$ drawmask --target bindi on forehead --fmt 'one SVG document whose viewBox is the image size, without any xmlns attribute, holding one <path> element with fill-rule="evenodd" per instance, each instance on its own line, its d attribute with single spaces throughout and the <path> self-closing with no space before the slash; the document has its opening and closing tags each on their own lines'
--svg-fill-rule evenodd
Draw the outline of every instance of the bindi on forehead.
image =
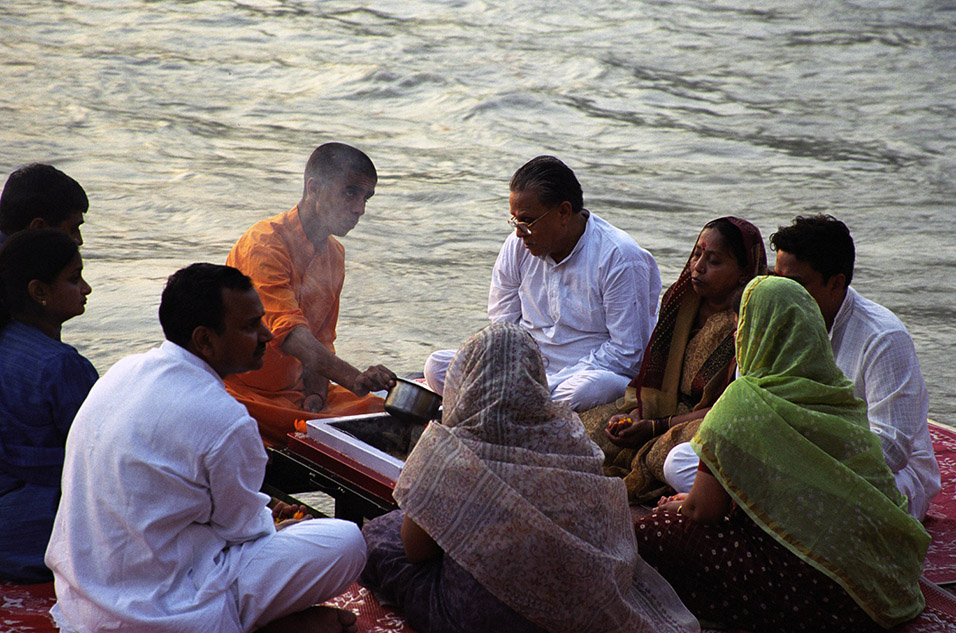
<svg viewBox="0 0 956 633">
<path fill-rule="evenodd" d="M 705 251 L 709 252 L 724 255 L 729 253 L 726 243 L 719 231 L 713 228 L 709 228 L 704 230 L 698 238 L 697 245 L 703 253 Z"/>
</svg>

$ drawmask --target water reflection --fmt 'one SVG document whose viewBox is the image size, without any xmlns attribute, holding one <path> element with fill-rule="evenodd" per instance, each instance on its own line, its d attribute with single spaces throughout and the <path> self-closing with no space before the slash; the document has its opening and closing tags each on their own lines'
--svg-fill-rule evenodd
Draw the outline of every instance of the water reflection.
<svg viewBox="0 0 956 633">
<path fill-rule="evenodd" d="M 417 371 L 429 350 L 453 346 L 482 325 L 491 266 L 507 230 L 507 178 L 521 163 L 540 153 L 556 153 L 579 173 L 588 207 L 629 232 L 658 258 L 665 286 L 675 279 L 698 228 L 711 218 L 732 213 L 753 220 L 766 236 L 797 213 L 828 211 L 847 222 L 858 244 L 857 289 L 898 313 L 913 333 L 930 388 L 932 414 L 956 424 L 956 375 L 948 356 L 956 336 L 952 202 L 956 197 L 956 9 L 946 3 L 890 0 L 862 7 L 842 2 L 772 2 L 755 9 L 710 2 L 427 2 L 384 1 L 369 9 L 350 2 L 74 1 L 51 4 L 12 0 L 0 6 L 2 173 L 31 160 L 51 161 L 84 184 L 92 202 L 84 254 L 93 291 L 86 316 L 68 323 L 64 333 L 103 370 L 122 355 L 152 346 L 160 337 L 155 313 L 163 279 L 178 267 L 197 260 L 222 262 L 232 243 L 251 223 L 290 208 L 300 196 L 302 166 L 312 147 L 329 139 L 345 140 L 366 149 L 379 168 L 380 182 L 366 217 L 346 240 L 348 271 L 339 330 L 338 350 L 357 365 L 383 361 L 402 371 Z"/>
</svg>

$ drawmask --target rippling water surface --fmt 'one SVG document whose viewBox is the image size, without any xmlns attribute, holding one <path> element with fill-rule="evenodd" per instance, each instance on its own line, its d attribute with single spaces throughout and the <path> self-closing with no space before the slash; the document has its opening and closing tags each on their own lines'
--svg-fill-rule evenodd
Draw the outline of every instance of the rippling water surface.
<svg viewBox="0 0 956 633">
<path fill-rule="evenodd" d="M 365 218 L 345 239 L 348 265 L 337 351 L 356 366 L 382 361 L 400 373 L 418 371 L 429 350 L 455 345 L 487 322 L 484 310 L 491 267 L 507 228 L 507 181 L 514 169 L 535 155 L 552 152 L 570 164 L 583 184 L 586 206 L 632 234 L 659 262 L 665 286 L 674 281 L 700 227 L 711 218 L 732 213 L 753 220 L 767 236 L 798 213 L 829 212 L 847 222 L 857 242 L 856 288 L 896 312 L 912 332 L 931 394 L 931 415 L 956 425 L 956 213 L 956 10 L 950 2 L 922 0 L 734 3 L 703 1 L 483 1 L 287 2 L 93 0 L 79 1 L 5 0 L 0 7 L 0 171 L 3 177 L 26 161 L 52 162 L 82 183 L 91 198 L 83 250 L 92 293 L 86 315 L 67 323 L 63 336 L 104 371 L 121 356 L 149 348 L 162 339 L 155 312 L 164 277 L 192 260 L 222 262 L 232 244 L 251 223 L 289 208 L 299 199 L 303 164 L 316 144 L 338 139 L 365 149 L 379 167 L 380 181 Z"/>
</svg>

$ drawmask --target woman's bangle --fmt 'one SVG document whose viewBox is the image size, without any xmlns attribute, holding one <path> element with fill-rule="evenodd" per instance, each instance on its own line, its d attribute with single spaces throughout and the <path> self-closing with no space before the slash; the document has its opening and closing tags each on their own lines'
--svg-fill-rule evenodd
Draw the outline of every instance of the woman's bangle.
<svg viewBox="0 0 956 633">
<path fill-rule="evenodd" d="M 670 429 L 670 426 L 673 416 L 654 418 L 652 421 L 653 427 L 652 431 L 654 436 L 662 435 Z"/>
<path fill-rule="evenodd" d="M 682 514 L 682 504 L 680 504 L 677 509 L 676 512 L 678 514 Z"/>
</svg>

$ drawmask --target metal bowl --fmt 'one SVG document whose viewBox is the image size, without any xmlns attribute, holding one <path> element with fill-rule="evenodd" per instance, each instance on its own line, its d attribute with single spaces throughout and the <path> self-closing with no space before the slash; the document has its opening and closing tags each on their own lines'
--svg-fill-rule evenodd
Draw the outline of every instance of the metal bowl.
<svg viewBox="0 0 956 633">
<path fill-rule="evenodd" d="M 396 383 L 389 391 L 385 400 L 384 409 L 391 415 L 402 420 L 414 422 L 425 422 L 437 418 L 442 399 L 440 395 L 420 383 L 402 378 L 397 378 Z"/>
</svg>

